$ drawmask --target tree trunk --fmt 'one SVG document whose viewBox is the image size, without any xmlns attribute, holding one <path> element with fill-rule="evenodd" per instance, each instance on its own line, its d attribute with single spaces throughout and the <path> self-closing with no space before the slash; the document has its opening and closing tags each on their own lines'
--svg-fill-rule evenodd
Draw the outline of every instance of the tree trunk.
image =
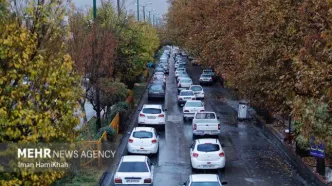
<svg viewBox="0 0 332 186">
<path fill-rule="evenodd" d="M 98 133 L 98 132 L 101 127 L 101 114 L 100 101 L 100 97 L 99 95 L 100 91 L 98 85 L 96 88 L 96 114 L 97 118 L 96 125 L 96 133 Z"/>
</svg>

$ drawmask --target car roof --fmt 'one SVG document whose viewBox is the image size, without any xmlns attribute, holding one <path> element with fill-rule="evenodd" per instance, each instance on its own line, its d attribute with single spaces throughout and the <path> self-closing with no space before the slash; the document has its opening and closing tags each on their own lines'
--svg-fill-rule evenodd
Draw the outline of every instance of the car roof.
<svg viewBox="0 0 332 186">
<path fill-rule="evenodd" d="M 220 144 L 219 140 L 215 138 L 203 138 L 201 139 L 197 139 L 196 141 L 197 143 L 195 144 L 203 144 L 207 143 L 216 144 Z"/>
<path fill-rule="evenodd" d="M 218 181 L 218 175 L 214 174 L 193 174 L 192 176 L 191 174 L 191 179 L 193 182 L 202 181 Z"/>
<path fill-rule="evenodd" d="M 152 104 L 145 104 L 144 103 L 143 108 L 162 108 L 162 105 L 158 105 L 154 104 L 156 105 Z"/>
<path fill-rule="evenodd" d="M 127 155 L 122 157 L 122 162 L 146 162 L 147 158 L 146 156 L 138 155 Z"/>
<path fill-rule="evenodd" d="M 198 100 L 189 100 L 187 101 L 186 102 L 186 103 L 195 102 L 204 103 L 202 101 Z"/>
<path fill-rule="evenodd" d="M 135 131 L 153 131 L 153 128 L 151 127 L 136 127 L 132 130 Z"/>
</svg>

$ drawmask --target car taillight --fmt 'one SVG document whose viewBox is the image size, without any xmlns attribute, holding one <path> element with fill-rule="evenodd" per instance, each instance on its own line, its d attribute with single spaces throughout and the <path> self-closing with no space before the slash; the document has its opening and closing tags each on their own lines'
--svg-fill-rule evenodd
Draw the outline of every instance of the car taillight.
<svg viewBox="0 0 332 186">
<path fill-rule="evenodd" d="M 114 181 L 116 183 L 122 183 L 122 179 L 120 178 L 115 178 Z"/>
<path fill-rule="evenodd" d="M 204 110 L 200 110 L 200 112 L 204 112 Z"/>
<path fill-rule="evenodd" d="M 220 158 L 221 157 L 224 157 L 225 156 L 223 152 L 219 153 Z"/>
<path fill-rule="evenodd" d="M 144 183 L 152 183 L 152 182 L 151 178 L 146 178 L 148 179 L 144 179 Z"/>
<path fill-rule="evenodd" d="M 129 139 L 128 141 L 129 143 L 133 143 L 135 141 L 133 139 Z"/>
<path fill-rule="evenodd" d="M 152 143 L 157 143 L 157 141 L 158 140 L 154 139 L 153 138 Z"/>
<path fill-rule="evenodd" d="M 220 130 L 221 126 L 220 128 L 220 124 L 218 124 L 218 130 Z"/>
<path fill-rule="evenodd" d="M 196 100 L 196 98 L 192 98 L 192 100 Z"/>
<path fill-rule="evenodd" d="M 143 114 L 138 115 L 141 117 L 145 117 L 145 115 Z"/>
<path fill-rule="evenodd" d="M 200 155 L 197 153 L 193 153 L 193 157 L 198 157 Z"/>
<path fill-rule="evenodd" d="M 197 126 L 198 125 L 194 124 L 194 130 L 197 130 Z"/>
<path fill-rule="evenodd" d="M 164 114 L 161 114 L 157 117 L 164 117 Z"/>
<path fill-rule="evenodd" d="M 184 110 L 184 112 L 189 112 L 189 110 Z"/>
<path fill-rule="evenodd" d="M 179 87 L 181 87 L 181 84 L 179 84 Z"/>
<path fill-rule="evenodd" d="M 182 98 L 178 98 L 178 100 L 184 100 Z"/>
</svg>

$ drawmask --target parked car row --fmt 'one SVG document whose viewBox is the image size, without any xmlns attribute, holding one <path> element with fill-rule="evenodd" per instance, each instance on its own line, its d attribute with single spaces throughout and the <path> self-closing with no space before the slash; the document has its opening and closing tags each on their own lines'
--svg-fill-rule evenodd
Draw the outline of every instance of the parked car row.
<svg viewBox="0 0 332 186">
<path fill-rule="evenodd" d="M 174 60 L 175 76 L 177 84 L 178 96 L 178 102 L 179 106 L 183 106 L 183 120 L 192 119 L 193 142 L 190 148 L 190 157 L 193 170 L 200 169 L 223 169 L 225 166 L 225 154 L 219 141 L 218 138 L 205 138 L 197 139 L 198 137 L 213 136 L 219 135 L 221 126 L 216 114 L 211 111 L 206 111 L 204 101 L 204 88 L 200 85 L 194 85 L 192 80 L 186 70 L 186 66 L 188 58 L 187 54 L 182 52 L 177 48 L 170 47 L 169 49 L 165 50 L 161 57 L 159 62 L 156 66 L 154 75 L 148 90 L 148 99 L 158 98 L 165 99 L 166 81 L 169 67 L 169 63 L 174 61 L 168 59 L 172 56 Z M 130 135 L 127 146 L 128 155 L 123 156 L 121 159 L 114 176 L 114 185 L 126 184 L 141 185 L 153 185 L 155 165 L 150 161 L 149 154 L 156 155 L 159 151 L 159 133 L 157 129 L 161 127 L 165 129 L 167 109 L 163 108 L 162 104 L 146 104 L 139 110 L 138 121 L 138 126 L 133 129 Z M 192 174 L 183 185 L 188 186 L 206 185 L 221 186 L 226 183 L 220 181 L 218 174 Z"/>
</svg>

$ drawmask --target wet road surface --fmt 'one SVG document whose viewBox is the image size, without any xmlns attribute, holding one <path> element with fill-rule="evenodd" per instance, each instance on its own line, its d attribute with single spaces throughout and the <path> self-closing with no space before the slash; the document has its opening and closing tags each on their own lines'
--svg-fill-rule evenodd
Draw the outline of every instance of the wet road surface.
<svg viewBox="0 0 332 186">
<path fill-rule="evenodd" d="M 220 118 L 222 125 L 221 127 L 222 131 L 219 137 L 220 142 L 226 146 L 222 148 L 225 150 L 226 164 L 225 173 L 221 174 L 221 171 L 201 171 L 192 173 L 208 173 L 219 174 L 222 181 L 226 181 L 231 186 L 294 186 L 307 185 L 301 177 L 297 175 L 280 152 L 277 147 L 268 140 L 259 129 L 249 122 L 238 122 L 236 118 L 237 114 L 232 107 L 223 101 L 216 99 L 216 95 L 225 94 L 225 90 L 217 84 L 210 86 L 203 86 L 205 93 L 205 106 L 207 111 L 215 111 Z M 183 121 L 182 112 L 182 107 L 177 106 L 177 88 L 174 73 L 174 61 L 170 57 L 170 73 L 167 78 L 166 95 L 165 103 L 157 100 L 153 101 L 148 101 L 145 95 L 144 104 L 163 104 L 167 111 L 165 131 L 161 131 L 159 145 L 159 154 L 155 156 L 150 156 L 152 162 L 155 163 L 154 186 L 177 186 L 186 181 L 191 173 L 192 174 L 189 151 L 189 147 L 192 143 L 192 131 L 191 120 Z M 200 67 L 194 67 L 188 62 L 187 71 L 193 80 L 194 84 L 199 84 L 198 81 L 201 71 Z"/>
</svg>

